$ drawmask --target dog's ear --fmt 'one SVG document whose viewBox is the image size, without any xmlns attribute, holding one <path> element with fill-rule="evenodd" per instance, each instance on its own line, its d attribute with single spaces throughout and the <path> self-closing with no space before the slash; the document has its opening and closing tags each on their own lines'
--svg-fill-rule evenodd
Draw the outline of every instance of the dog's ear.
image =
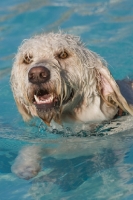
<svg viewBox="0 0 133 200">
<path fill-rule="evenodd" d="M 19 100 L 15 98 L 16 104 L 20 113 L 22 116 L 24 120 L 25 121 L 29 121 L 32 117 L 30 113 L 29 114 L 28 110 Z"/>
<path fill-rule="evenodd" d="M 103 99 L 106 103 L 113 106 L 113 105 L 117 105 L 124 111 L 126 111 L 132 115 L 133 115 L 133 105 L 129 105 L 126 100 L 121 93 L 119 88 L 116 82 L 110 73 L 107 67 L 103 66 L 101 67 L 97 67 L 96 69 L 97 85 L 99 93 Z"/>
</svg>

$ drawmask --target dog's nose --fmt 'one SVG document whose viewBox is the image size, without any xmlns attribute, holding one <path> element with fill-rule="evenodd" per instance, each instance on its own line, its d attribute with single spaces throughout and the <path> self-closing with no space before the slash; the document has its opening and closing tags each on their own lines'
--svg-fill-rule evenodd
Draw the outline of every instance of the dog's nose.
<svg viewBox="0 0 133 200">
<path fill-rule="evenodd" d="M 47 67 L 41 66 L 37 66 L 32 68 L 29 70 L 28 76 L 29 82 L 37 84 L 35 83 L 43 83 L 47 82 L 50 78 L 50 73 L 49 69 L 45 68 Z"/>
</svg>

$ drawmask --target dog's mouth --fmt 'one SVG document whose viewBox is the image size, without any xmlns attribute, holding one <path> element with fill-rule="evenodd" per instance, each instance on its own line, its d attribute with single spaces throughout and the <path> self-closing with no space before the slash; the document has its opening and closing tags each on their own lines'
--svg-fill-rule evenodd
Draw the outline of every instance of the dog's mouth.
<svg viewBox="0 0 133 200">
<path fill-rule="evenodd" d="M 53 93 L 50 93 L 46 90 L 40 90 L 34 94 L 33 102 L 37 109 L 41 109 L 45 110 L 53 108 L 55 108 L 59 107 L 60 102 L 59 101 L 58 97 Z"/>
<path fill-rule="evenodd" d="M 63 106 L 64 106 L 70 102 L 74 97 L 74 90 L 72 89 L 64 90 L 64 93 L 62 90 L 61 94 L 58 94 L 54 92 L 56 90 L 50 90 L 47 88 L 42 88 L 42 86 L 39 90 L 39 88 L 34 89 L 34 90 L 31 97 L 32 98 L 31 100 L 34 105 L 36 108 L 37 115 L 48 125 L 50 125 L 51 120 L 54 118 L 54 120 L 58 123 L 62 123 L 60 122 L 61 118 L 61 114 L 63 110 Z"/>
<path fill-rule="evenodd" d="M 62 98 L 59 96 L 51 92 L 49 92 L 46 90 L 40 89 L 42 90 L 40 90 L 36 92 L 35 92 L 33 100 L 34 105 L 35 105 L 37 110 L 43 110 L 47 111 L 52 109 L 55 108 L 53 109 L 58 109 L 61 105 L 65 105 L 66 104 L 71 100 L 72 100 L 72 99 L 74 95 L 74 91 L 72 89 L 70 93 L 67 97 L 64 98 L 63 96 Z"/>
</svg>

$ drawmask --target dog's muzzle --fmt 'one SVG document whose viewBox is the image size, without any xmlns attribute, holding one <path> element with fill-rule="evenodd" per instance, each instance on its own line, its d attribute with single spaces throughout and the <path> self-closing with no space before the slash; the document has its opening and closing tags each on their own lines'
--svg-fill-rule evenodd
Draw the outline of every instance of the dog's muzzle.
<svg viewBox="0 0 133 200">
<path fill-rule="evenodd" d="M 31 96 L 30 98 L 32 102 L 35 106 L 37 110 L 38 113 L 53 112 L 55 109 L 55 111 L 60 110 L 61 106 L 67 103 L 72 99 L 74 95 L 74 91 L 71 87 L 71 89 L 69 89 L 69 93 L 65 94 L 64 90 L 62 90 L 62 93 L 57 95 L 57 89 L 55 85 L 56 84 L 52 82 L 51 78 L 51 74 L 49 69 L 44 66 L 38 65 L 40 66 L 35 66 L 30 69 L 28 75 L 28 80 L 31 85 L 33 89 L 32 90 Z"/>
<path fill-rule="evenodd" d="M 33 102 L 37 109 L 38 110 L 46 110 L 50 109 L 54 107 L 58 107 L 59 105 L 59 101 L 57 97 L 53 92 L 49 91 L 49 89 L 45 87 L 48 82 L 49 82 L 50 78 L 50 70 L 44 66 L 35 66 L 30 69 L 28 75 L 28 79 L 29 81 L 33 86 L 35 88 L 33 96 Z"/>
</svg>

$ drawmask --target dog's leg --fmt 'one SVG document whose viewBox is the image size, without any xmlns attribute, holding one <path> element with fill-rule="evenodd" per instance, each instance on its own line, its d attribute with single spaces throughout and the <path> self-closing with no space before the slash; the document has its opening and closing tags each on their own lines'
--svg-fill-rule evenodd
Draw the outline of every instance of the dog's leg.
<svg viewBox="0 0 133 200">
<path fill-rule="evenodd" d="M 38 146 L 28 146 L 23 148 L 22 148 L 20 152 L 11 168 L 12 172 L 16 174 L 19 177 L 27 180 L 36 176 L 41 169 L 41 161 L 43 156 L 42 155 L 42 148 Z"/>
<path fill-rule="evenodd" d="M 128 103 L 133 105 L 133 80 L 123 79 L 125 80 L 118 80 L 116 81 L 124 98 L 125 98 Z"/>
</svg>

